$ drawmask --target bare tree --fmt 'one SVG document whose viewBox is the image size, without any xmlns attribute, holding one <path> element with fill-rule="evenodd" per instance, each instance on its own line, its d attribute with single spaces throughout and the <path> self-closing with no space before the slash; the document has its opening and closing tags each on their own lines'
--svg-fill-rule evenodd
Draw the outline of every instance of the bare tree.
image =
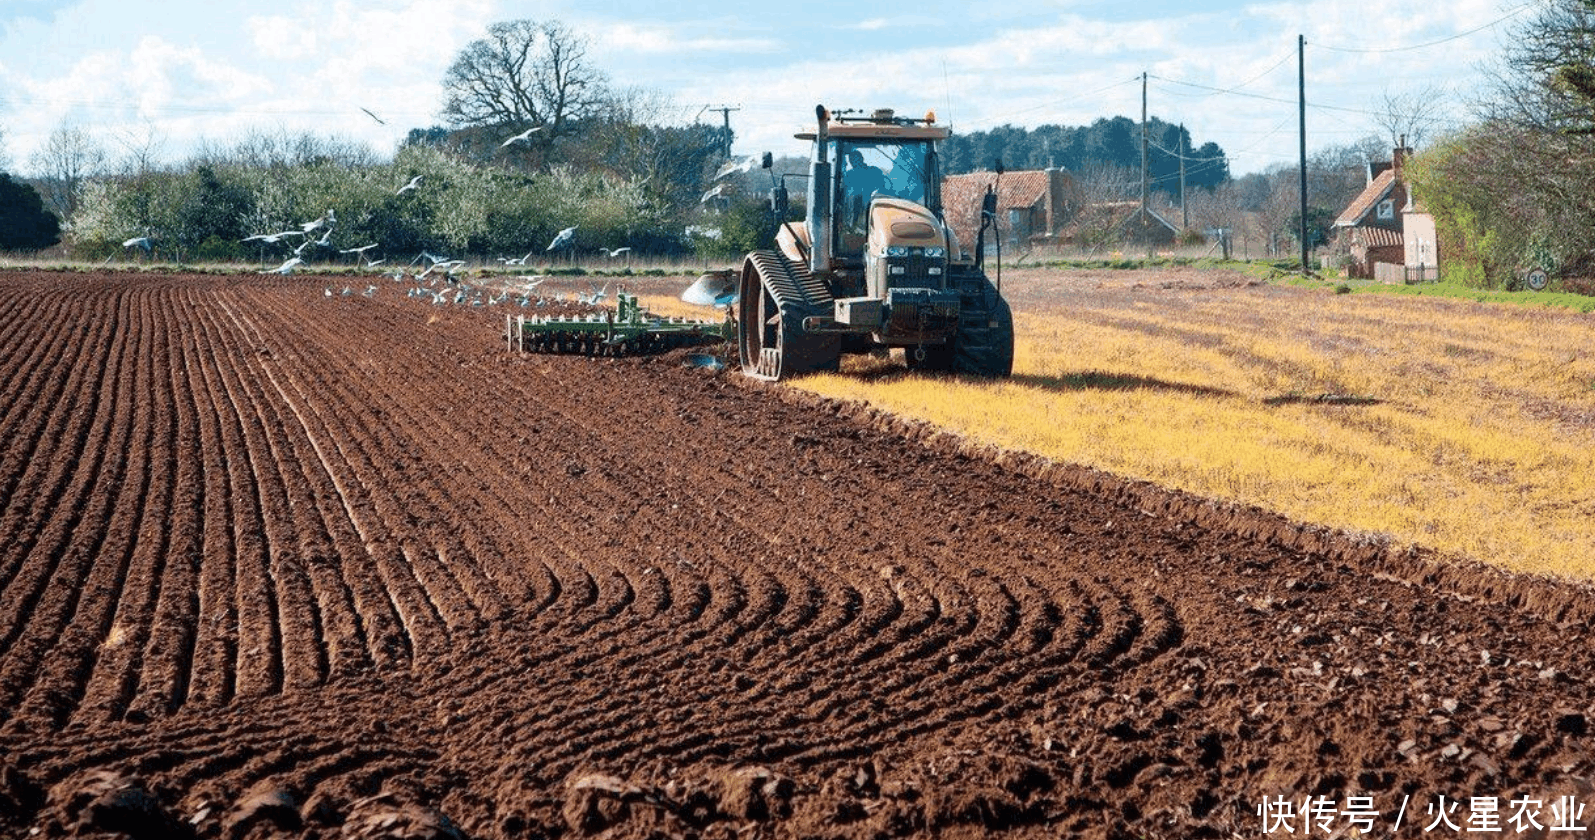
<svg viewBox="0 0 1595 840">
<path fill-rule="evenodd" d="M 486 38 L 474 41 L 462 50 L 445 74 L 443 118 L 456 127 L 540 128 L 528 140 L 547 153 L 557 139 L 574 131 L 577 123 L 601 115 L 611 102 L 606 75 L 588 63 L 588 41 L 557 21 L 538 22 L 524 19 L 491 24 Z"/>
<path fill-rule="evenodd" d="M 1496 100 L 1487 109 L 1487 117 L 1526 125 L 1538 131 L 1575 135 L 1595 135 L 1595 37 L 1595 5 L 1585 0 L 1547 0 L 1513 28 L 1499 72 Z"/>
<path fill-rule="evenodd" d="M 165 136 L 159 132 L 152 123 L 146 122 L 141 130 L 126 129 L 117 133 L 116 140 L 125 152 L 124 157 L 119 161 L 118 168 L 122 177 L 138 177 L 157 171 L 161 168 L 161 156 L 165 146 Z"/>
<path fill-rule="evenodd" d="M 1373 118 L 1375 123 L 1384 133 L 1392 148 L 1399 146 L 1416 149 L 1423 147 L 1430 134 L 1430 128 L 1437 123 L 1445 103 L 1447 95 L 1445 91 L 1435 86 L 1426 86 L 1402 93 L 1393 93 L 1387 88 L 1383 94 L 1378 113 Z"/>
<path fill-rule="evenodd" d="M 4 136 L 4 129 L 0 127 L 0 172 L 6 172 L 10 171 L 10 159 L 5 149 Z"/>
<path fill-rule="evenodd" d="M 1077 245 L 1089 253 L 1120 242 L 1123 224 L 1130 213 L 1139 206 L 1137 198 L 1140 187 L 1140 173 L 1113 164 L 1099 163 L 1089 166 L 1080 173 L 1070 200 L 1078 209 L 1074 216 L 1072 235 Z"/>
<path fill-rule="evenodd" d="M 1186 210 L 1192 230 L 1201 231 L 1219 231 L 1216 244 L 1222 248 L 1222 256 L 1228 259 L 1231 255 L 1231 244 L 1240 234 L 1240 228 L 1244 220 L 1244 214 L 1241 210 L 1238 191 L 1233 181 L 1227 181 L 1212 189 L 1197 189 L 1187 193 Z"/>
<path fill-rule="evenodd" d="M 40 191 L 48 207 L 64 220 L 70 219 L 77 209 L 82 188 L 86 181 L 102 173 L 106 160 L 106 152 L 94 138 L 81 128 L 63 123 L 52 132 L 45 144 L 30 157 L 30 165 L 37 177 Z"/>
</svg>

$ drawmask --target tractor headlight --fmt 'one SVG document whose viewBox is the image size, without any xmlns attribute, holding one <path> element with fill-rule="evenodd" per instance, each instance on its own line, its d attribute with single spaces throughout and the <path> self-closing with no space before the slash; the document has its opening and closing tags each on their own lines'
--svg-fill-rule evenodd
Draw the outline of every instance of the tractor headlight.
<svg viewBox="0 0 1595 840">
<path fill-rule="evenodd" d="M 947 248 L 940 246 L 930 246 L 924 248 L 924 255 L 929 258 L 945 258 L 947 254 Z"/>
<path fill-rule="evenodd" d="M 888 257 L 905 257 L 909 256 L 911 250 L 909 246 L 899 245 L 887 245 L 884 253 Z"/>
</svg>

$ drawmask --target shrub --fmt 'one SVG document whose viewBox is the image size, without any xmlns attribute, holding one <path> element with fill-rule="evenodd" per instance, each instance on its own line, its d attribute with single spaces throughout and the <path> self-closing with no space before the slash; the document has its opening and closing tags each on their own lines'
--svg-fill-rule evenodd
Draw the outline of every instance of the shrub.
<svg viewBox="0 0 1595 840">
<path fill-rule="evenodd" d="M 60 240 L 60 221 L 54 214 L 46 210 L 38 193 L 31 185 L 14 181 L 6 174 L 0 172 L 0 249 L 41 249 L 57 244 Z"/>
</svg>

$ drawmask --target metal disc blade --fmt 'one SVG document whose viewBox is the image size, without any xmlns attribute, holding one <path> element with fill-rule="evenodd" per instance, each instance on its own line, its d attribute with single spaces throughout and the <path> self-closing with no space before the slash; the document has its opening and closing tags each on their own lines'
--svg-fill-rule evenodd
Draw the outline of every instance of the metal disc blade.
<svg viewBox="0 0 1595 840">
<path fill-rule="evenodd" d="M 738 294 L 735 272 L 730 270 L 704 272 L 681 294 L 680 299 L 688 303 L 704 306 L 723 306 L 736 301 Z"/>
</svg>

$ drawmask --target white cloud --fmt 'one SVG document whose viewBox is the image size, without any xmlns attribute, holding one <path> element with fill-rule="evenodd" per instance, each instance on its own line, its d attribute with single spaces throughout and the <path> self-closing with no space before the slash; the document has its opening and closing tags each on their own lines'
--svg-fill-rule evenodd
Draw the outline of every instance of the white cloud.
<svg viewBox="0 0 1595 840">
<path fill-rule="evenodd" d="M 260 55 L 273 60 L 297 60 L 315 54 L 315 30 L 306 27 L 300 17 L 283 15 L 257 16 L 246 18 L 245 25 L 251 34 L 251 41 Z"/>
<path fill-rule="evenodd" d="M 1461 35 L 1501 18 L 1497 0 L 1456 0 L 1451 4 L 1398 0 L 1381 7 L 1339 0 L 1261 3 L 1183 14 L 1153 2 L 1123 17 L 1163 17 L 1137 21 L 1110 20 L 1099 3 L 1027 3 L 965 10 L 961 17 L 805 15 L 770 9 L 757 13 L 729 0 L 705 0 L 696 19 L 633 0 L 617 0 L 600 12 L 570 0 L 416 0 L 281 0 L 271 8 L 246 0 L 188 0 L 155 19 L 146 0 L 74 0 L 47 17 L 13 18 L 0 24 L 0 122 L 12 160 L 20 162 L 65 118 L 91 130 L 113 131 L 148 122 L 171 134 L 174 152 L 199 135 L 225 140 L 261 121 L 283 130 L 341 134 L 386 151 L 409 129 L 436 122 L 442 76 L 457 52 L 495 21 L 516 17 L 560 19 L 591 38 L 591 59 L 619 85 L 652 88 L 675 100 L 688 120 L 709 102 L 739 106 L 732 118 L 742 153 L 801 146 L 789 134 L 807 125 L 815 102 L 842 107 L 934 108 L 963 132 L 1000 125 L 1083 124 L 1102 116 L 1139 115 L 1141 72 L 1151 73 L 1150 112 L 1164 119 L 1187 121 L 1199 142 L 1211 140 L 1253 156 L 1237 172 L 1294 155 L 1295 36 L 1308 37 L 1309 128 L 1325 143 L 1347 141 L 1372 127 L 1356 110 L 1388 89 L 1469 81 L 1473 64 L 1498 49 L 1499 28 Z M 1422 44 L 1450 37 L 1441 47 L 1375 55 L 1334 49 Z M 363 106 L 389 121 L 382 127 L 359 111 Z"/>
<path fill-rule="evenodd" d="M 759 37 L 738 37 L 698 34 L 713 29 L 692 24 L 678 25 L 645 24 L 607 24 L 595 40 L 594 46 L 606 53 L 617 55 L 627 53 L 650 55 L 672 55 L 686 57 L 696 54 L 712 53 L 761 54 L 785 49 L 779 40 Z"/>
</svg>

